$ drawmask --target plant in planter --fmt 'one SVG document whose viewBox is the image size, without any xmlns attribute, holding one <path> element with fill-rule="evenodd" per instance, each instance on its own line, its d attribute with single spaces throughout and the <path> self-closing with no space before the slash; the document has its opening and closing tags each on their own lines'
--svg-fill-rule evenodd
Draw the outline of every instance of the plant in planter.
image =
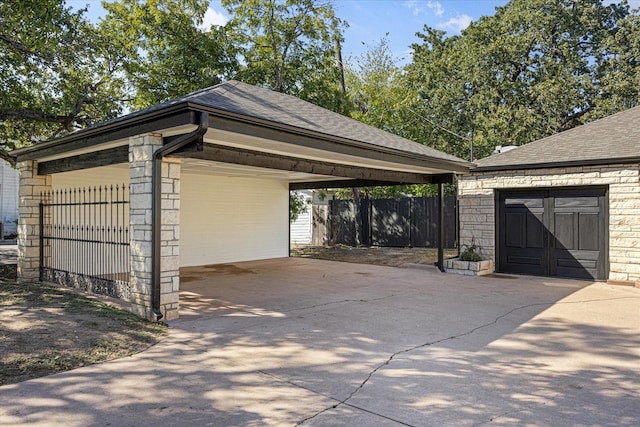
<svg viewBox="0 0 640 427">
<path fill-rule="evenodd" d="M 489 274 L 493 272 L 493 264 L 492 260 L 483 260 L 481 253 L 481 248 L 472 240 L 470 245 L 461 245 L 461 251 L 458 258 L 449 259 L 445 261 L 445 268 L 448 273 L 470 275 L 474 275 L 479 276 Z"/>
<path fill-rule="evenodd" d="M 481 253 L 481 248 L 475 244 L 472 239 L 471 245 L 462 245 L 463 250 L 461 251 L 459 256 L 459 260 L 464 261 L 477 262 L 482 261 Z"/>
</svg>

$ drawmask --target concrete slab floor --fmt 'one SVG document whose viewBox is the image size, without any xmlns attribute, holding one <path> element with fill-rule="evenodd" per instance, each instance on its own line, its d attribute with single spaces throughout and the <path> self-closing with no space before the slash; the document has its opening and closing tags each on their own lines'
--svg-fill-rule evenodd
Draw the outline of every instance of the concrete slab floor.
<svg viewBox="0 0 640 427">
<path fill-rule="evenodd" d="M 286 425 L 322 426 L 563 425 L 638 425 L 640 410 L 640 288 L 536 277 L 469 277 L 441 274 L 434 268 L 397 268 L 293 258 L 228 265 L 185 268 L 181 273 L 181 319 L 171 323 L 170 337 L 148 350 L 135 356 L 0 388 L 0 423 L 4 425 L 60 425 L 166 426 L 185 425 L 240 426 Z"/>
</svg>

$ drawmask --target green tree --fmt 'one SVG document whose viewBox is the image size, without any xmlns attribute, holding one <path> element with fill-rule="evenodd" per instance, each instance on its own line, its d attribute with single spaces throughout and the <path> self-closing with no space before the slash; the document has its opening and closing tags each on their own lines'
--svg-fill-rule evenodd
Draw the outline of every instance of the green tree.
<svg viewBox="0 0 640 427">
<path fill-rule="evenodd" d="M 239 49 L 239 62 L 245 64 L 238 73 L 238 79 L 248 83 L 267 87 L 279 92 L 286 93 L 338 112 L 347 113 L 349 108 L 340 90 L 340 71 L 336 64 L 336 54 L 335 43 L 341 41 L 344 23 L 335 16 L 332 2 L 322 0 L 222 0 L 221 3 L 232 16 L 231 21 L 227 24 L 229 37 Z"/>
<path fill-rule="evenodd" d="M 143 108 L 214 85 L 234 76 L 237 65 L 235 61 L 235 53 L 223 27 L 215 26 L 208 28 L 201 28 L 203 19 L 209 5 L 207 0 L 123 0 L 102 3 L 108 13 L 99 26 L 102 33 L 111 37 L 112 44 L 117 45 L 124 56 L 124 70 L 135 91 L 134 107 Z"/>
<path fill-rule="evenodd" d="M 307 212 L 309 208 L 311 203 L 311 199 L 307 199 L 304 195 L 295 191 L 291 191 L 289 195 L 289 215 L 290 223 L 295 222 L 299 216 Z"/>
<path fill-rule="evenodd" d="M 6 154 L 10 150 L 115 117 L 121 112 L 126 84 L 119 74 L 119 54 L 94 29 L 84 16 L 85 10 L 72 11 L 63 0 L 13 0 L 0 2 L 0 157 L 12 161 Z"/>
<path fill-rule="evenodd" d="M 346 79 L 349 98 L 355 107 L 351 117 L 365 123 L 388 131 L 397 133 L 402 127 L 402 101 L 406 95 L 400 79 L 401 69 L 396 65 L 397 59 L 393 55 L 390 49 L 388 40 L 386 37 L 356 58 L 353 64 L 349 66 L 346 75 Z"/>
<path fill-rule="evenodd" d="M 618 21 L 616 31 L 610 33 L 604 43 L 607 54 L 601 58 L 601 64 L 603 71 L 600 82 L 601 94 L 599 102 L 595 107 L 594 115 L 601 116 L 609 115 L 621 110 L 637 106 L 640 102 L 640 9 L 636 9 L 633 13 Z"/>
<path fill-rule="evenodd" d="M 424 139 L 431 140 L 435 147 L 468 159 L 468 143 L 462 138 L 473 132 L 477 157 L 487 156 L 495 145 L 520 145 L 573 127 L 636 103 L 638 98 L 632 89 L 633 73 L 623 47 L 633 43 L 633 32 L 637 25 L 625 3 L 606 5 L 598 0 L 513 0 L 503 7 L 498 7 L 494 16 L 484 17 L 473 23 L 458 36 L 446 38 L 442 32 L 428 28 L 420 35 L 422 43 L 414 45 L 414 62 L 407 67 L 407 83 L 415 97 L 408 106 L 416 113 L 416 120 L 425 119 L 429 125 L 423 126 Z M 617 72 L 615 83 L 610 77 L 612 68 Z M 619 95 L 621 101 L 611 101 Z"/>
<path fill-rule="evenodd" d="M 403 136 L 406 131 L 406 117 L 409 113 L 406 109 L 406 99 L 408 95 L 402 81 L 402 70 L 396 65 L 397 60 L 392 53 L 386 36 L 376 44 L 354 59 L 347 68 L 346 79 L 348 96 L 354 107 L 352 118 L 375 127 Z M 422 196 L 435 194 L 434 189 L 429 186 L 419 185 L 403 185 L 399 186 L 365 187 L 358 189 L 359 196 L 365 198 L 396 198 L 410 196 Z M 338 197 L 345 199 L 354 197 L 353 189 L 342 189 L 337 192 Z"/>
</svg>

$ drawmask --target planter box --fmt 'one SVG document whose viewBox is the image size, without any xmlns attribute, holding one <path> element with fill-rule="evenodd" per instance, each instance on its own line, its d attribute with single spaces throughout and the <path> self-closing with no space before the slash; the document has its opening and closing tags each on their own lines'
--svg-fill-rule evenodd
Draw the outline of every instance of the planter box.
<svg viewBox="0 0 640 427">
<path fill-rule="evenodd" d="M 481 276 L 491 274 L 494 272 L 494 265 L 493 260 L 484 260 L 476 262 L 470 261 L 462 261 L 456 258 L 445 260 L 445 269 L 446 273 L 475 276 Z"/>
</svg>

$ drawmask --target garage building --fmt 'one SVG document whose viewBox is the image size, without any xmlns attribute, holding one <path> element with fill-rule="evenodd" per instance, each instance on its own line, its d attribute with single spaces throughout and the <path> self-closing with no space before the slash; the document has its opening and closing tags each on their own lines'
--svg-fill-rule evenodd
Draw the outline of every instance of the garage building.
<svg viewBox="0 0 640 427">
<path fill-rule="evenodd" d="M 459 183 L 460 235 L 462 245 L 477 244 L 485 258 L 493 260 L 497 272 L 615 281 L 637 284 L 640 280 L 640 125 L 640 106 L 478 161 L 470 173 L 461 177 Z"/>
</svg>

